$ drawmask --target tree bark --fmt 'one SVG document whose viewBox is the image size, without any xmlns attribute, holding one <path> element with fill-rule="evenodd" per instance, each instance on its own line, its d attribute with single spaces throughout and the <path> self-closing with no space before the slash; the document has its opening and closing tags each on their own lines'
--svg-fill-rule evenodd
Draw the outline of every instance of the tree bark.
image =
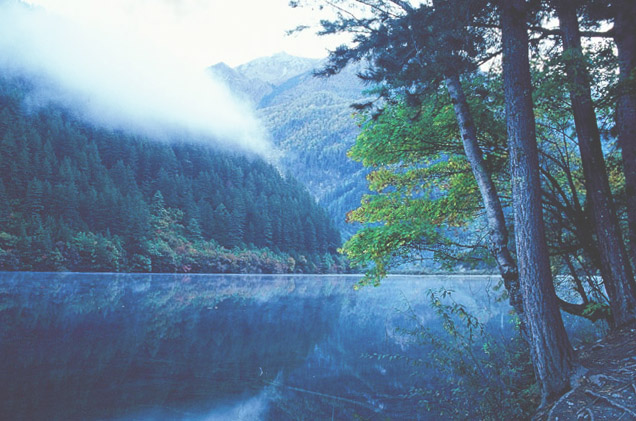
<svg viewBox="0 0 636 421">
<path fill-rule="evenodd" d="M 618 52 L 619 74 L 619 87 L 617 109 L 618 141 L 622 151 L 622 160 L 626 186 L 627 212 L 629 227 L 629 236 L 632 259 L 632 263 L 636 265 L 636 31 L 634 27 L 636 20 L 636 2 L 632 0 L 616 0 L 613 5 L 614 23 L 614 38 Z"/>
<path fill-rule="evenodd" d="M 500 3 L 502 32 L 504 89 L 511 171 L 517 257 L 526 323 L 530 338 L 530 351 L 536 376 L 541 389 L 542 406 L 569 388 L 569 376 L 575 364 L 575 358 L 565 330 L 559 309 L 551 273 L 542 212 L 537 143 L 532 98 L 528 51 L 528 38 L 526 16 L 526 2 L 522 0 L 504 0 Z"/>
<path fill-rule="evenodd" d="M 478 143 L 476 128 L 458 74 L 450 74 L 445 77 L 445 83 L 452 101 L 457 121 L 460 129 L 464 150 L 478 186 L 486 212 L 490 239 L 490 249 L 497 262 L 499 270 L 509 295 L 509 301 L 523 323 L 524 315 L 517 268 L 508 247 L 508 232 L 501 203 L 494 183 L 486 167 L 481 148 Z"/>
<path fill-rule="evenodd" d="M 597 238 L 600 260 L 600 270 L 609 299 L 614 322 L 619 326 L 636 319 L 636 287 L 631 266 L 617 218 L 607 174 L 596 116 L 592 100 L 589 75 L 582 52 L 575 0 L 554 0 L 561 28 L 566 69 L 570 85 L 569 89 L 585 181 L 585 186 L 594 224 L 593 228 Z"/>
</svg>

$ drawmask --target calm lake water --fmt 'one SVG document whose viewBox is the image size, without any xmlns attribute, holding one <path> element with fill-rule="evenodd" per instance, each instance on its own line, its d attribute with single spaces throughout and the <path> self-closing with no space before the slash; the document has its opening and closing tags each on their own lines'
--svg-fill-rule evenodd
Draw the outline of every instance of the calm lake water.
<svg viewBox="0 0 636 421">
<path fill-rule="evenodd" d="M 443 287 L 454 290 L 453 299 L 466 307 L 491 329 L 505 335 L 511 333 L 507 304 L 498 301 L 491 289 L 498 280 L 486 277 L 391 277 L 380 286 L 352 290 L 358 278 L 347 276 L 80 274 L 41 273 L 0 273 L 0 420 L 271 420 L 392 419 L 428 419 L 416 400 L 404 396 L 413 387 L 429 386 L 426 376 L 410 376 L 414 368 L 391 358 L 377 359 L 377 354 L 419 357 L 424 351 L 406 331 L 423 326 L 436 331 L 441 323 L 428 304 L 427 290 Z"/>
</svg>

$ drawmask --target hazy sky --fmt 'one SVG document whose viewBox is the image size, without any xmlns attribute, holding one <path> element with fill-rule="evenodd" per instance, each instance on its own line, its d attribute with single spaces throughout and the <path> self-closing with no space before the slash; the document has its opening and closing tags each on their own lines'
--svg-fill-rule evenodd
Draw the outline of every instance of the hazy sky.
<svg viewBox="0 0 636 421">
<path fill-rule="evenodd" d="M 224 84 L 212 79 L 206 68 L 220 61 L 235 66 L 255 58 L 283 51 L 305 57 L 326 56 L 325 41 L 310 33 L 294 37 L 286 36 L 284 31 L 317 19 L 309 9 L 291 9 L 286 0 L 24 0 L 22 4 L 11 2 L 0 3 L 0 65 L 4 72 L 23 74 L 42 83 L 24 102 L 31 108 L 53 103 L 63 105 L 88 121 L 107 128 L 120 128 L 159 138 L 176 138 L 186 132 L 203 141 L 210 141 L 227 147 L 249 150 L 265 156 L 275 156 L 270 136 L 256 117 L 251 105 L 236 99 Z"/>
<path fill-rule="evenodd" d="M 320 38 L 311 31 L 289 36 L 284 33 L 300 24 L 316 23 L 320 16 L 314 11 L 304 8 L 292 8 L 288 6 L 289 0 L 23 0 L 29 3 L 39 5 L 69 19 L 108 33 L 117 32 L 131 39 L 155 44 L 167 54 L 198 66 L 207 66 L 223 60 L 232 67 L 258 57 L 271 55 L 283 51 L 293 55 L 308 57 L 323 57 L 327 55 L 326 47 L 333 49 L 341 40 Z"/>
</svg>

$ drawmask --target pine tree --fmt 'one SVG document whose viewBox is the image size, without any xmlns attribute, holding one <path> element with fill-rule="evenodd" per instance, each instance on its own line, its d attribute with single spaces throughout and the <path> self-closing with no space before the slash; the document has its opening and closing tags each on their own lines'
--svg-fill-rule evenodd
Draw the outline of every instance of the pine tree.
<svg viewBox="0 0 636 421">
<path fill-rule="evenodd" d="M 552 400 L 570 387 L 569 378 L 575 364 L 575 357 L 566 333 L 558 306 L 551 272 L 543 219 L 538 157 L 528 52 L 527 7 L 524 0 L 510 0 L 500 4 L 503 52 L 503 71 L 511 173 L 518 269 L 523 301 L 525 320 L 530 340 L 530 351 L 536 376 L 541 389 L 542 405 Z"/>
<path fill-rule="evenodd" d="M 587 196 L 594 221 L 594 230 L 599 243 L 600 269 L 609 297 L 614 323 L 622 325 L 636 318 L 636 284 L 627 252 L 622 236 L 611 193 L 592 96 L 589 75 L 582 49 L 577 12 L 577 2 L 570 0 L 554 0 L 559 20 L 563 42 L 563 55 L 570 84 L 569 89 L 585 180 Z"/>
<path fill-rule="evenodd" d="M 6 191 L 4 183 L 0 177 L 0 227 L 0 231 L 4 231 L 5 227 L 9 220 L 12 211 L 10 201 L 9 203 L 9 198 Z"/>
<path fill-rule="evenodd" d="M 44 191 L 43 183 L 37 179 L 33 179 L 29 181 L 24 200 L 24 207 L 27 212 L 31 216 L 39 215 L 44 209 L 44 203 L 43 201 Z"/>
</svg>

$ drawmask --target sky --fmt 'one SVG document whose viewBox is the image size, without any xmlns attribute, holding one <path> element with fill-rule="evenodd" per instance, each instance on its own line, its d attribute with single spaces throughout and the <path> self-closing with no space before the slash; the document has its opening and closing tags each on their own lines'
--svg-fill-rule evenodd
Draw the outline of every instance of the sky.
<svg viewBox="0 0 636 421">
<path fill-rule="evenodd" d="M 3 73 L 25 75 L 42 83 L 24 101 L 32 110 L 52 103 L 64 106 L 86 121 L 110 129 L 121 129 L 155 138 L 173 139 L 187 133 L 189 137 L 234 149 L 242 149 L 273 159 L 276 155 L 271 137 L 260 122 L 252 106 L 236 98 L 222 82 L 213 79 L 205 68 L 221 61 L 233 66 L 261 57 L 281 52 L 307 57 L 324 57 L 327 53 L 325 40 L 308 31 L 300 36 L 286 36 L 286 30 L 317 20 L 314 12 L 307 9 L 294 9 L 288 6 L 288 0 L 24 0 L 0 2 L 0 64 Z"/>
<path fill-rule="evenodd" d="M 69 19 L 106 32 L 118 32 L 131 39 L 154 44 L 168 54 L 195 66 L 204 67 L 221 61 L 231 66 L 237 66 L 258 57 L 269 56 L 283 51 L 293 55 L 316 58 L 325 57 L 328 49 L 334 49 L 343 39 L 318 37 L 313 30 L 289 36 L 285 32 L 301 24 L 316 24 L 321 16 L 317 11 L 306 8 L 290 8 L 288 0 L 25 0 L 25 2 L 39 6 Z"/>
</svg>

